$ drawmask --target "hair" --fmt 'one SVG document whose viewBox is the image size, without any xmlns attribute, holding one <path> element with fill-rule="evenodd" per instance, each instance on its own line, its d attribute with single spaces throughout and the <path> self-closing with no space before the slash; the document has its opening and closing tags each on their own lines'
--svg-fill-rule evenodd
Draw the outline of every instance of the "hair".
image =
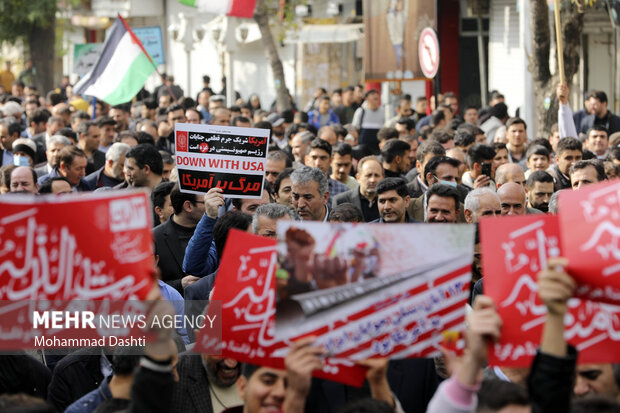
<svg viewBox="0 0 620 413">
<path fill-rule="evenodd" d="M 245 231 L 250 227 L 252 220 L 252 216 L 237 210 L 232 210 L 227 212 L 218 218 L 213 229 L 213 237 L 215 244 L 218 258 L 221 258 L 228 234 L 230 229 L 234 228 Z"/>
<path fill-rule="evenodd" d="M 545 146 L 541 145 L 534 144 L 529 146 L 526 152 L 526 158 L 529 162 L 530 157 L 534 155 L 539 155 L 544 156 L 548 158 L 550 157 L 550 153 Z"/>
<path fill-rule="evenodd" d="M 460 147 L 466 147 L 473 144 L 475 141 L 475 135 L 467 128 L 458 128 L 454 136 L 454 140 L 455 146 Z"/>
<path fill-rule="evenodd" d="M 509 119 L 508 119 L 505 125 L 506 126 L 506 130 L 508 130 L 510 126 L 520 124 L 524 125 L 524 128 L 527 129 L 527 126 L 524 120 L 518 117 L 513 117 Z"/>
<path fill-rule="evenodd" d="M 584 149 L 582 153 L 582 160 L 588 160 L 597 159 L 597 155 L 593 152 L 589 150 Z"/>
<path fill-rule="evenodd" d="M 80 157 L 87 158 L 86 154 L 80 149 L 74 146 L 67 146 L 60 151 L 58 155 L 58 165 L 64 164 L 69 167 L 74 161 L 75 157 Z"/>
<path fill-rule="evenodd" d="M 273 189 L 274 193 L 278 193 L 281 185 L 282 181 L 290 176 L 294 170 L 294 169 L 290 167 L 285 169 L 277 176 L 277 177 L 273 185 Z"/>
<path fill-rule="evenodd" d="M 332 156 L 336 154 L 337 154 L 344 157 L 344 156 L 348 155 L 352 156 L 353 151 L 351 145 L 345 142 L 338 142 L 332 146 Z"/>
<path fill-rule="evenodd" d="M 173 182 L 164 181 L 157 185 L 153 190 L 151 194 L 151 200 L 154 207 L 158 207 L 162 208 L 164 205 L 166 196 L 169 195 L 176 184 Z"/>
<path fill-rule="evenodd" d="M 139 365 L 141 355 L 143 352 L 142 348 L 134 346 L 118 346 L 113 350 L 112 365 L 113 374 L 120 376 L 128 376 L 132 374 Z"/>
<path fill-rule="evenodd" d="M 613 147 L 611 148 L 610 148 L 607 155 L 605 159 L 607 161 L 612 162 L 615 160 L 620 160 L 620 147 Z"/>
<path fill-rule="evenodd" d="M 15 134 L 20 135 L 23 130 L 23 127 L 17 122 L 13 122 L 8 124 L 8 132 L 9 136 L 11 136 Z"/>
<path fill-rule="evenodd" d="M 443 111 L 443 110 L 436 109 L 431 115 L 431 125 L 433 126 L 437 126 L 440 122 L 445 120 L 445 115 Z"/>
<path fill-rule="evenodd" d="M 549 154 L 553 153 L 553 149 L 551 144 L 548 139 L 549 138 L 536 138 L 530 142 L 529 146 L 533 146 L 538 145 L 545 147 L 548 150 Z"/>
<path fill-rule="evenodd" d="M 292 167 L 292 161 L 290 157 L 284 152 L 276 149 L 277 150 L 272 150 L 268 152 L 267 159 L 267 160 L 278 161 L 284 161 L 285 163 L 285 168 L 289 168 Z"/>
<path fill-rule="evenodd" d="M 482 143 L 477 143 L 470 147 L 467 153 L 468 157 L 468 165 L 472 170 L 475 163 L 482 164 L 483 161 L 490 161 L 494 158 L 496 153 L 494 148 L 489 145 Z"/>
<path fill-rule="evenodd" d="M 267 203 L 259 206 L 255 211 L 252 217 L 252 232 L 257 235 L 258 231 L 259 222 L 259 216 L 264 216 L 268 218 L 276 220 L 281 218 L 287 215 L 293 220 L 298 220 L 298 217 L 294 210 L 284 205 L 279 204 L 275 203 Z"/>
<path fill-rule="evenodd" d="M 480 205 L 479 199 L 485 195 L 491 195 L 495 197 L 499 201 L 501 200 L 495 191 L 487 187 L 482 188 L 478 188 L 471 191 L 466 196 L 464 204 L 464 208 L 473 212 L 474 214 L 479 209 Z"/>
<path fill-rule="evenodd" d="M 41 398 L 29 395 L 24 393 L 10 394 L 5 393 L 0 396 L 0 410 L 6 413 L 57 413 L 57 410 Z"/>
<path fill-rule="evenodd" d="M 376 194 L 379 195 L 383 193 L 388 191 L 395 190 L 400 197 L 404 198 L 409 195 L 409 191 L 407 187 L 407 182 L 404 178 L 396 177 L 386 178 L 381 181 L 377 184 L 376 190 Z"/>
<path fill-rule="evenodd" d="M 399 137 L 399 133 L 395 128 L 391 127 L 382 127 L 377 133 L 377 137 L 379 141 L 387 141 L 392 139 L 396 139 Z"/>
<path fill-rule="evenodd" d="M 39 108 L 35 110 L 34 110 L 32 114 L 28 119 L 28 124 L 31 124 L 32 122 L 39 123 L 45 122 L 46 124 L 51 115 L 51 114 L 48 109 L 43 108 Z"/>
<path fill-rule="evenodd" d="M 397 139 L 393 139 L 386 142 L 383 146 L 381 150 L 381 154 L 384 162 L 391 163 L 394 161 L 397 156 L 401 156 L 405 153 L 409 151 L 411 147 L 409 143 L 405 141 Z"/>
<path fill-rule="evenodd" d="M 155 142 L 154 137 L 150 134 L 146 132 L 142 131 L 136 132 L 128 131 L 124 131 L 120 133 L 120 138 L 122 138 L 126 136 L 130 136 L 135 138 L 139 145 L 140 144 L 145 144 L 153 146 L 155 146 Z"/>
<path fill-rule="evenodd" d="M 319 149 L 325 151 L 331 158 L 332 150 L 332 146 L 326 141 L 319 138 L 314 138 L 311 142 L 308 148 L 307 149 L 306 154 L 310 153 L 311 150 L 315 149 Z"/>
<path fill-rule="evenodd" d="M 398 119 L 396 123 L 402 125 L 404 125 L 407 131 L 411 131 L 415 129 L 416 124 L 414 120 L 410 118 L 402 117 Z"/>
<path fill-rule="evenodd" d="M 126 155 L 131 149 L 129 145 L 119 142 L 117 142 L 112 144 L 108 150 L 105 155 L 105 161 L 112 160 L 115 164 L 120 161 L 121 157 Z"/>
<path fill-rule="evenodd" d="M 554 183 L 554 179 L 550 174 L 544 171 L 535 171 L 531 173 L 526 182 L 526 186 L 529 191 L 534 188 L 536 182 L 547 183 Z"/>
<path fill-rule="evenodd" d="M 58 130 L 56 134 L 59 135 L 63 136 L 76 142 L 77 142 L 77 135 L 75 131 L 68 127 L 64 127 L 59 130 Z"/>
<path fill-rule="evenodd" d="M 508 109 L 506 104 L 502 102 L 500 102 L 490 108 L 489 113 L 490 115 L 495 117 L 501 120 L 508 117 Z M 503 99 L 503 95 L 497 95 L 497 97 L 495 98 L 502 97 Z"/>
<path fill-rule="evenodd" d="M 559 209 L 558 198 L 560 193 L 564 191 L 569 191 L 572 189 L 562 189 L 564 190 L 560 190 L 553 193 L 550 199 L 548 207 L 548 212 L 552 214 L 557 214 Z"/>
<path fill-rule="evenodd" d="M 52 144 L 61 144 L 67 146 L 73 145 L 72 144 L 71 140 L 64 136 L 60 135 L 52 135 L 54 136 L 50 137 L 48 142 L 47 143 L 48 146 Z"/>
<path fill-rule="evenodd" d="M 369 397 L 365 397 L 360 399 L 349 401 L 340 406 L 336 412 L 337 413 L 391 413 L 395 411 L 389 404 L 384 401 L 375 399 Z"/>
<path fill-rule="evenodd" d="M 418 148 L 416 152 L 416 158 L 418 162 L 422 163 L 427 155 L 431 153 L 436 156 L 442 155 L 446 156 L 446 151 L 444 147 L 436 141 L 432 141 L 428 140 L 423 142 Z"/>
<path fill-rule="evenodd" d="M 0 186 L 3 186 L 10 187 L 10 177 L 12 172 L 17 166 L 10 164 L 9 165 L 5 165 L 1 167 L 0 168 Z"/>
<path fill-rule="evenodd" d="M 231 121 L 231 126 L 237 126 L 238 123 L 251 123 L 250 119 L 244 116 L 240 115 L 233 117 Z"/>
<path fill-rule="evenodd" d="M 154 146 L 147 144 L 139 144 L 131 149 L 126 155 L 126 158 L 133 158 L 138 167 L 143 168 L 148 165 L 152 172 L 157 175 L 161 175 L 163 171 L 163 163 L 161 155 Z"/>
<path fill-rule="evenodd" d="M 430 135 L 428 139 L 431 140 L 435 141 L 441 144 L 445 144 L 454 139 L 454 137 L 453 133 L 449 131 L 444 129 L 445 130 L 439 130 L 433 131 Z"/>
<path fill-rule="evenodd" d="M 183 207 L 186 201 L 188 201 L 195 205 L 196 199 L 196 194 L 190 193 L 181 192 L 179 185 L 175 185 L 170 192 L 170 200 L 175 214 L 179 214 L 183 212 Z"/>
<path fill-rule="evenodd" d="M 590 133 L 593 131 L 598 131 L 605 132 L 606 135 L 609 136 L 609 132 L 607 128 L 602 125 L 598 124 L 593 124 L 587 131 L 586 136 L 589 137 Z"/>
<path fill-rule="evenodd" d="M 358 223 L 365 222 L 362 212 L 358 207 L 350 203 L 343 203 L 336 206 L 331 212 L 329 219 L 330 222 L 353 222 Z"/>
<path fill-rule="evenodd" d="M 574 163 L 570 168 L 569 172 L 569 176 L 573 174 L 575 171 L 584 169 L 590 166 L 594 167 L 597 173 L 597 177 L 598 181 L 602 181 L 607 180 L 603 163 L 597 159 L 590 159 L 586 160 L 581 160 Z"/>
<path fill-rule="evenodd" d="M 291 181 L 293 185 L 301 184 L 305 184 L 311 182 L 316 182 L 318 185 L 319 196 L 323 196 L 328 190 L 328 181 L 326 176 L 320 169 L 304 166 L 292 172 L 290 176 Z"/>
<path fill-rule="evenodd" d="M 566 137 L 561 139 L 560 139 L 557 145 L 556 149 L 556 153 L 559 157 L 564 151 L 571 150 L 578 150 L 583 153 L 582 143 L 577 139 L 573 137 Z"/>
<path fill-rule="evenodd" d="M 40 185 L 38 190 L 39 194 L 51 194 L 52 192 L 53 183 L 57 181 L 65 181 L 71 186 L 70 182 L 64 177 L 58 176 L 56 177 L 50 178 Z"/>
<path fill-rule="evenodd" d="M 185 111 L 183 106 L 180 104 L 178 103 L 174 103 L 172 104 L 166 108 L 166 116 L 170 113 L 175 111 L 182 110 L 183 112 Z"/>
<path fill-rule="evenodd" d="M 474 135 L 479 135 L 484 134 L 484 131 L 475 125 L 474 125 L 467 123 L 462 123 L 457 129 L 457 131 L 461 130 L 465 130 L 473 134 Z"/>
<path fill-rule="evenodd" d="M 511 405 L 530 406 L 530 401 L 525 387 L 509 382 L 496 379 L 484 380 L 478 394 L 478 411 L 498 411 L 507 406 Z"/>
<path fill-rule="evenodd" d="M 297 138 L 298 136 L 302 143 L 307 144 L 311 143 L 314 139 L 317 139 L 315 134 L 309 131 L 304 131 L 295 135 Z"/>
<path fill-rule="evenodd" d="M 439 155 L 441 156 L 436 156 L 429 160 L 429 162 L 425 165 L 424 172 L 423 180 L 426 181 L 426 176 L 429 172 L 433 175 L 435 175 L 437 168 L 442 164 L 448 164 L 456 168 L 457 168 L 462 164 L 459 160 L 449 157 Z"/>
<path fill-rule="evenodd" d="M 379 92 L 375 89 L 369 89 L 364 95 L 364 97 L 365 99 L 369 97 L 370 95 L 375 94 L 379 94 Z"/>
<path fill-rule="evenodd" d="M 426 192 L 426 199 L 430 200 L 431 196 L 436 195 L 440 197 L 449 197 L 454 199 L 455 203 L 455 209 L 458 210 L 460 205 L 460 196 L 457 188 L 451 187 L 451 186 L 438 183 L 434 183 Z"/>
</svg>

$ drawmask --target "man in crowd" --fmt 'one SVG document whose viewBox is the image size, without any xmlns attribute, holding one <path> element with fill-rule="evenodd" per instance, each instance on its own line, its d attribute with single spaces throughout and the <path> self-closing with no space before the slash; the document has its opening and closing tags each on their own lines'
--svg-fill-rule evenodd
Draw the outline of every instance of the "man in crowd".
<svg viewBox="0 0 620 413">
<path fill-rule="evenodd" d="M 585 143 L 586 147 L 596 155 L 598 159 L 604 159 L 607 153 L 609 142 L 608 132 L 606 128 L 601 125 L 595 124 L 589 129 L 587 133 L 587 137 Z"/>
<path fill-rule="evenodd" d="M 126 154 L 132 149 L 129 145 L 118 142 L 111 145 L 107 152 L 105 154 L 105 165 L 84 178 L 84 179 L 88 186 L 94 189 L 104 187 L 111 188 L 123 183 L 125 179 L 124 172 L 123 172 Z"/>
<path fill-rule="evenodd" d="M 86 154 L 88 162 L 86 173 L 90 174 L 104 166 L 105 162 L 105 154 L 98 150 L 100 142 L 100 130 L 95 122 L 87 121 L 80 124 L 77 131 L 78 135 L 78 147 Z"/>
<path fill-rule="evenodd" d="M 360 132 L 359 137 L 359 145 L 365 145 L 374 155 L 379 153 L 377 133 L 385 122 L 385 114 L 383 108 L 380 104 L 380 100 L 379 93 L 374 89 L 366 92 L 364 104 L 356 110 L 352 122 L 353 125 L 357 127 Z"/>
<path fill-rule="evenodd" d="M 499 197 L 495 191 L 490 188 L 484 187 L 473 190 L 469 192 L 465 200 L 464 207 L 464 212 L 466 223 L 478 223 L 480 218 L 486 216 L 493 216 L 493 217 L 501 215 L 501 202 Z"/>
<path fill-rule="evenodd" d="M 569 175 L 570 167 L 576 162 L 580 161 L 583 157 L 582 144 L 578 139 L 570 137 L 560 139 L 558 143 L 555 156 L 556 164 L 548 168 L 547 171 L 554 179 L 554 191 L 558 191 L 564 189 L 571 188 L 571 181 Z"/>
<path fill-rule="evenodd" d="M 519 118 L 511 118 L 506 123 L 506 136 L 508 141 L 507 148 L 510 162 L 517 163 L 522 167 L 525 172 L 526 168 L 526 150 L 525 150 L 527 141 L 526 122 Z"/>
<path fill-rule="evenodd" d="M 11 193 L 24 193 L 37 194 L 38 190 L 38 187 L 36 174 L 32 168 L 27 166 L 19 166 L 12 171 L 10 175 L 10 179 L 9 186 Z"/>
<path fill-rule="evenodd" d="M 61 150 L 65 147 L 72 145 L 71 141 L 67 138 L 61 135 L 53 135 L 48 141 L 46 152 L 47 161 L 42 165 L 36 167 L 35 170 L 39 178 L 52 172 L 53 169 L 58 167 L 58 155 Z"/>
<path fill-rule="evenodd" d="M 311 142 L 316 138 L 310 131 L 305 131 L 294 134 L 296 135 L 291 139 L 291 151 L 295 161 L 294 167 L 297 168 L 304 165 L 306 153 L 309 147 Z"/>
<path fill-rule="evenodd" d="M 283 170 L 292 166 L 292 163 L 287 154 L 279 150 L 271 150 L 268 154 L 265 169 L 265 180 L 273 185 L 275 182 L 278 176 Z"/>
<path fill-rule="evenodd" d="M 507 183 L 512 182 L 522 186 L 523 189 L 525 189 L 526 182 L 524 170 L 517 164 L 510 163 L 499 166 L 495 172 L 495 179 L 497 187 L 498 188 Z"/>
<path fill-rule="evenodd" d="M 468 160 L 470 171 L 464 173 L 462 177 L 462 183 L 470 189 L 474 189 L 486 187 L 494 187 L 493 176 L 496 174 L 493 167 L 493 160 L 495 156 L 495 150 L 489 145 L 482 143 L 477 143 L 469 148 L 467 161 Z"/>
<path fill-rule="evenodd" d="M 620 130 L 620 118 L 612 113 L 608 109 L 608 102 L 606 92 L 598 91 L 588 96 L 587 103 L 590 108 L 590 113 L 582 118 L 579 125 L 576 126 L 579 133 L 586 133 L 593 125 L 602 125 L 610 135 Z"/>
<path fill-rule="evenodd" d="M 384 177 L 384 173 L 379 159 L 374 156 L 369 156 L 361 159 L 357 164 L 358 171 L 356 176 L 359 183 L 359 187 L 338 195 L 334 197 L 333 207 L 345 203 L 350 203 L 357 207 L 361 211 L 364 218 L 364 222 L 370 222 L 379 219 L 380 215 L 377 205 L 377 186 Z"/>
<path fill-rule="evenodd" d="M 147 144 L 139 144 L 128 152 L 125 157 L 124 172 L 125 178 L 129 186 L 134 187 L 146 187 L 151 191 L 162 181 L 163 165 L 162 158 L 157 149 L 151 145 Z"/>
<path fill-rule="evenodd" d="M 427 187 L 424 181 L 424 171 L 426 163 L 435 156 L 446 155 L 446 151 L 438 142 L 427 140 L 419 146 L 416 152 L 416 163 L 415 168 L 413 168 L 406 174 L 406 178 L 409 182 L 410 192 L 418 192 L 422 193 L 426 191 Z"/>
<path fill-rule="evenodd" d="M 372 221 L 379 223 L 403 223 L 416 222 L 409 217 L 407 212 L 407 208 L 410 202 L 410 198 L 404 178 L 386 178 L 377 184 L 377 201 L 380 217 L 378 220 Z"/>
<path fill-rule="evenodd" d="M 350 174 L 352 166 L 352 147 L 347 143 L 343 142 L 339 142 L 332 146 L 331 169 L 331 173 L 330 178 L 341 183 L 346 185 L 350 190 L 354 190 L 358 186 L 358 182 Z"/>
<path fill-rule="evenodd" d="M 460 196 L 456 188 L 439 183 L 430 186 L 425 195 L 427 200 L 425 222 L 430 223 L 456 223 L 460 212 Z"/>
<path fill-rule="evenodd" d="M 584 186 L 602 181 L 607 179 L 602 162 L 592 159 L 588 160 L 582 160 L 575 163 L 571 166 L 569 173 L 572 187 L 573 190 L 577 190 Z"/>
<path fill-rule="evenodd" d="M 12 149 L 13 142 L 19 138 L 21 131 L 21 126 L 16 122 L 8 124 L 5 122 L 0 122 L 0 166 L 9 165 L 13 165 L 14 163 Z"/>
<path fill-rule="evenodd" d="M 332 147 L 327 141 L 317 138 L 310 143 L 305 159 L 305 165 L 311 167 L 320 169 L 324 173 L 326 177 L 329 177 L 329 170 L 331 159 Z M 349 189 L 346 185 L 331 178 L 328 178 L 328 186 L 329 198 L 328 202 L 331 202 L 332 197 L 348 191 Z"/>
<path fill-rule="evenodd" d="M 549 203 L 554 191 L 554 184 L 553 177 L 545 171 L 534 171 L 529 177 L 526 184 L 528 199 L 528 207 L 536 209 L 546 213 L 548 213 Z"/>
<path fill-rule="evenodd" d="M 524 188 L 520 185 L 514 182 L 507 182 L 497 189 L 497 193 L 501 201 L 501 215 L 526 215 L 526 194 Z"/>
<path fill-rule="evenodd" d="M 107 151 L 114 142 L 114 139 L 116 135 L 115 127 L 117 123 L 112 117 L 106 116 L 101 116 L 97 122 L 100 130 L 100 141 L 98 149 L 102 152 L 106 153 Z"/>
<path fill-rule="evenodd" d="M 383 161 L 383 166 L 386 177 L 403 177 L 410 170 L 409 156 L 410 146 L 407 142 L 397 139 L 391 139 L 384 144 L 381 150 L 381 154 Z"/>
<path fill-rule="evenodd" d="M 328 204 L 329 195 L 327 178 L 325 174 L 321 169 L 305 166 L 294 171 L 291 175 L 293 207 L 301 219 L 305 221 L 320 221 L 327 222 L 330 210 Z"/>
</svg>

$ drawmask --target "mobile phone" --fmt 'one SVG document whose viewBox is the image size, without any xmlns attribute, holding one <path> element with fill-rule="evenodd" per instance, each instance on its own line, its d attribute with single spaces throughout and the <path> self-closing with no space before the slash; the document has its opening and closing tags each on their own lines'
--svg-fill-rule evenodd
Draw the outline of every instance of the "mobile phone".
<svg viewBox="0 0 620 413">
<path fill-rule="evenodd" d="M 483 163 L 482 166 L 481 173 L 489 177 L 491 177 L 491 163 Z"/>
</svg>

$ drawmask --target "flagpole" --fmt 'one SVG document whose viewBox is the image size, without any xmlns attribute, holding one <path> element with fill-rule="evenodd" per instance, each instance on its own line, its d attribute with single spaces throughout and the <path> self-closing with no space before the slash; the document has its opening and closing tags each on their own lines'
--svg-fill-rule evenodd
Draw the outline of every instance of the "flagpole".
<svg viewBox="0 0 620 413">
<path fill-rule="evenodd" d="M 561 27 L 560 12 L 560 0 L 554 0 L 554 14 L 556 33 L 556 44 L 558 59 L 558 64 L 560 80 L 561 85 L 565 83 L 565 77 L 563 56 L 562 33 Z"/>
</svg>

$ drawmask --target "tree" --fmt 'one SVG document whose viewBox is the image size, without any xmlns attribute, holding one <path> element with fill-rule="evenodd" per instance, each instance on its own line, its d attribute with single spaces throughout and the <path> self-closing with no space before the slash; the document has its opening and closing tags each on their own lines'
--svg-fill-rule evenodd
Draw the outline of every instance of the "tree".
<svg viewBox="0 0 620 413">
<path fill-rule="evenodd" d="M 41 93 L 45 93 L 53 88 L 54 80 L 55 34 L 55 16 L 57 8 L 57 0 L 0 0 L 0 42 L 4 41 L 14 43 L 21 39 L 26 47 L 26 56 L 31 58 L 36 69 L 36 86 Z"/>
<path fill-rule="evenodd" d="M 559 81 L 559 72 L 556 59 L 556 69 L 552 77 L 549 64 L 551 39 L 551 32 L 549 22 L 549 8 L 546 0 L 530 0 L 531 20 L 531 30 L 533 34 L 533 42 L 532 53 L 529 57 L 529 69 L 532 75 L 534 86 L 538 130 L 549 132 L 553 124 L 557 122 L 558 104 L 555 94 L 555 89 Z M 566 82 L 570 85 L 573 77 L 579 70 L 579 54 L 584 23 L 585 0 L 574 0 L 563 5 L 561 12 L 562 35 L 565 76 Z"/>
<path fill-rule="evenodd" d="M 257 0 L 255 9 L 254 18 L 260 30 L 264 49 L 267 56 L 270 62 L 274 82 L 276 89 L 277 108 L 279 112 L 286 110 L 291 109 L 291 103 L 289 97 L 289 93 L 286 85 L 283 67 L 278 52 L 274 37 L 270 27 L 269 16 L 274 14 L 269 13 L 264 0 Z"/>
</svg>

